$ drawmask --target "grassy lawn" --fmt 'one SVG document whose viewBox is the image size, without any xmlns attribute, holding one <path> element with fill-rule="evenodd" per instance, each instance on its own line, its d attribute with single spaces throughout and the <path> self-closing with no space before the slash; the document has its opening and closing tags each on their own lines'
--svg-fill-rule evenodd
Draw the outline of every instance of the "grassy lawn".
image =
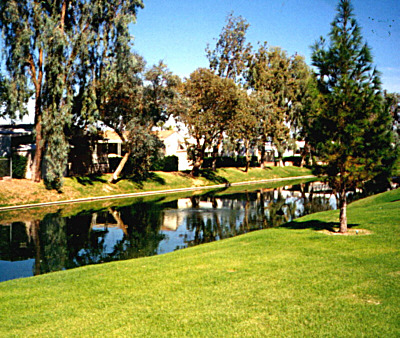
<svg viewBox="0 0 400 338">
<path fill-rule="evenodd" d="M 144 182 L 137 182 L 127 179 L 123 179 L 115 184 L 110 184 L 107 182 L 109 175 L 100 176 L 80 177 L 66 178 L 62 194 L 52 191 L 46 190 L 43 184 L 37 184 L 27 180 L 0 181 L 0 206 L 18 205 L 45 202 L 66 200 L 90 197 L 114 195 L 146 191 L 161 190 L 202 186 L 208 186 L 218 184 L 251 181 L 265 179 L 279 178 L 310 175 L 311 171 L 305 168 L 291 167 L 271 167 L 263 170 L 257 168 L 251 169 L 248 173 L 244 173 L 242 169 L 230 168 L 219 169 L 216 173 L 206 170 L 202 171 L 201 177 L 193 179 L 187 173 L 175 172 L 171 173 L 161 172 L 156 172 L 152 173 L 151 177 Z"/>
<path fill-rule="evenodd" d="M 370 230 L 373 234 L 348 236 L 328 235 L 317 231 L 337 225 L 338 211 L 332 211 L 307 216 L 280 228 L 268 229 L 159 256 L 86 267 L 0 283 L 0 336 L 170 336 L 174 337 L 187 336 L 287 336 L 310 337 L 318 336 L 341 337 L 400 337 L 400 189 L 354 202 L 348 209 L 349 223 L 353 228 Z"/>
</svg>

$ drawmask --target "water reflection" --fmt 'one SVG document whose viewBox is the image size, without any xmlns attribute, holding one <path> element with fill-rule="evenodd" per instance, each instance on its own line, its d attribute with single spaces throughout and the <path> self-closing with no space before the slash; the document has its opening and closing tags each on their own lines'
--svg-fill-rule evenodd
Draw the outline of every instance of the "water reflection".
<svg viewBox="0 0 400 338">
<path fill-rule="evenodd" d="M 0 281 L 74 268 L 79 266 L 160 254 L 187 247 L 231 237 L 251 231 L 280 225 L 302 215 L 335 208 L 335 201 L 330 194 L 323 191 L 324 187 L 315 183 L 305 183 L 297 186 L 274 188 L 260 188 L 254 191 L 236 192 L 214 192 L 178 199 L 171 202 L 163 202 L 163 199 L 151 202 L 138 202 L 122 207 L 109 207 L 99 210 L 87 210 L 72 216 L 64 217 L 61 212 L 47 214 L 40 220 L 0 224 Z"/>
</svg>

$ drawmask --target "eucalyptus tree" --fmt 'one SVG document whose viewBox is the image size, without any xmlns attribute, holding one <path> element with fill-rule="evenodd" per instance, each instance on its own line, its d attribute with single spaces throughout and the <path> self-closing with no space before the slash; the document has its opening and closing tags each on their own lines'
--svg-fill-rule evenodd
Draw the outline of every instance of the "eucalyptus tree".
<svg viewBox="0 0 400 338">
<path fill-rule="evenodd" d="M 256 148 L 259 142 L 259 134 L 260 108 L 261 108 L 259 95 L 255 92 L 249 93 L 240 87 L 239 91 L 240 99 L 240 109 L 238 109 L 235 120 L 227 132 L 228 136 L 234 141 L 237 140 L 241 140 L 241 143 L 244 149 L 246 163 L 245 172 L 248 172 L 251 161 L 250 150 Z"/>
<path fill-rule="evenodd" d="M 208 44 L 206 49 L 207 57 L 209 61 L 211 70 L 221 77 L 229 78 L 235 81 L 235 83 L 239 83 L 244 79 L 242 74 L 246 71 L 247 65 L 247 61 L 251 54 L 252 47 L 250 43 L 246 43 L 246 33 L 250 24 L 241 16 L 235 17 L 232 12 L 226 19 L 226 25 L 221 32 L 219 38 L 213 51 Z"/>
<path fill-rule="evenodd" d="M 166 65 L 162 62 L 146 70 L 144 60 L 139 56 L 131 53 L 130 57 L 125 56 L 124 68 L 115 70 L 104 74 L 102 79 L 99 83 L 98 90 L 100 119 L 117 133 L 122 141 L 125 153 L 119 165 L 111 177 L 109 182 L 116 182 L 129 158 L 131 158 L 135 175 L 144 178 L 150 169 L 152 159 L 158 156 L 162 144 L 152 130 L 159 122 L 165 122 L 177 107 L 177 92 L 180 85 L 180 79 L 169 71 Z M 115 63 L 112 67 L 119 67 Z"/>
<path fill-rule="evenodd" d="M 209 62 L 210 68 L 216 74 L 223 78 L 232 79 L 238 86 L 242 86 L 245 78 L 244 74 L 246 73 L 248 60 L 251 54 L 252 47 L 250 43 L 246 43 L 246 34 L 250 24 L 241 16 L 235 17 L 232 12 L 226 19 L 226 25 L 222 30 L 216 42 L 214 49 L 207 45 L 206 51 Z M 245 137 L 247 133 L 238 133 L 242 128 L 236 128 L 234 124 L 228 131 L 232 131 L 228 136 L 232 138 L 241 139 L 246 146 L 249 142 Z M 224 135 L 221 133 L 213 146 L 213 170 L 216 170 L 216 158 L 218 151 L 223 139 Z M 244 121 L 245 115 L 243 111 L 241 117 L 241 121 Z M 253 118 L 248 115 L 251 121 Z M 249 152 L 247 148 L 246 153 Z"/>
<path fill-rule="evenodd" d="M 26 104 L 32 95 L 35 101 L 35 123 L 36 147 L 33 179 L 38 183 L 41 179 L 41 173 L 43 150 L 46 149 L 46 182 L 59 190 L 62 183 L 62 175 L 65 168 L 68 150 L 64 134 L 64 127 L 70 123 L 72 111 L 77 109 L 87 116 L 96 110 L 95 87 L 100 73 L 106 71 L 110 64 L 122 61 L 124 53 L 130 50 L 131 39 L 128 26 L 135 21 L 138 8 L 144 7 L 140 0 L 122 2 L 118 0 L 59 0 L 55 1 L 43 0 L 0 0 L 0 28 L 3 33 L 3 43 L 8 83 L 7 115 L 11 117 L 22 116 L 27 113 Z"/>
<path fill-rule="evenodd" d="M 179 118 L 186 126 L 191 137 L 195 140 L 195 144 L 190 148 L 190 156 L 193 162 L 192 176 L 196 176 L 203 162 L 206 150 L 211 147 L 230 126 L 235 122 L 237 114 L 241 107 L 240 93 L 238 88 L 232 79 L 222 78 L 215 74 L 210 69 L 200 68 L 191 73 L 190 77 L 183 83 L 182 92 L 183 96 L 187 100 L 185 109 L 181 111 Z"/>
<path fill-rule="evenodd" d="M 284 151 L 295 148 L 295 136 L 302 128 L 302 115 L 305 110 L 305 99 L 307 95 L 308 87 L 308 79 L 311 73 L 303 58 L 299 55 L 288 56 L 286 52 L 279 47 L 275 47 L 267 48 L 267 44 L 263 43 L 249 60 L 249 67 L 246 77 L 248 88 L 258 93 L 259 103 L 264 107 L 259 107 L 259 111 L 263 112 L 260 116 L 260 122 L 259 127 L 261 143 L 261 164 L 263 164 L 265 156 L 265 143 L 270 142 L 277 149 L 279 163 L 281 166 Z"/>
<path fill-rule="evenodd" d="M 386 108 L 389 112 L 392 117 L 393 129 L 396 132 L 397 136 L 397 142 L 400 143 L 400 93 L 387 93 L 386 91 L 384 92 L 385 106 Z"/>
<path fill-rule="evenodd" d="M 327 181 L 336 194 L 340 210 L 340 232 L 347 232 L 347 192 L 361 185 L 367 180 L 374 177 L 384 169 L 386 160 L 393 152 L 392 146 L 391 119 L 383 104 L 379 74 L 372 64 L 373 60 L 369 46 L 363 42 L 360 29 L 354 16 L 350 0 L 340 0 L 337 9 L 337 14 L 331 26 L 330 39 L 328 46 L 323 36 L 312 47 L 312 62 L 316 69 L 316 77 L 319 90 L 315 98 L 315 104 L 308 136 L 321 165 L 314 164 L 321 175 L 326 175 Z"/>
</svg>

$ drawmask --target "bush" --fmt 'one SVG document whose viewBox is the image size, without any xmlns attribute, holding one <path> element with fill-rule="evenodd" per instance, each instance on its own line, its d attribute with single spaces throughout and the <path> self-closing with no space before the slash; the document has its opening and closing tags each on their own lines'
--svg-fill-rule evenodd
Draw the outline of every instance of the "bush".
<svg viewBox="0 0 400 338">
<path fill-rule="evenodd" d="M 177 156 L 173 155 L 169 156 L 166 156 L 153 163 L 151 170 L 156 171 L 162 171 L 169 172 L 178 171 L 178 164 L 179 160 Z"/>
<path fill-rule="evenodd" d="M 178 171 L 178 164 L 179 160 L 177 156 L 173 155 L 169 156 L 164 157 L 164 164 L 163 171 L 170 172 L 174 171 Z"/>
<path fill-rule="evenodd" d="M 16 154 L 12 154 L 12 177 L 15 178 L 21 179 L 25 178 L 27 165 L 28 160 L 27 157 Z"/>
<path fill-rule="evenodd" d="M 9 159 L 5 157 L 0 157 L 0 177 L 9 176 L 10 174 L 10 170 Z"/>
</svg>

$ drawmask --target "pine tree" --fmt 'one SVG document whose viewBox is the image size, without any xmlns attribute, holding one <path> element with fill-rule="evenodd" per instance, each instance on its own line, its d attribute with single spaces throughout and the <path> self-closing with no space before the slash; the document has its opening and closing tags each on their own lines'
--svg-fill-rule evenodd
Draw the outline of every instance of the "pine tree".
<svg viewBox="0 0 400 338">
<path fill-rule="evenodd" d="M 330 35 L 330 42 L 327 47 L 324 37 L 313 46 L 312 63 L 317 68 L 316 75 L 318 90 L 311 118 L 311 124 L 308 137 L 312 147 L 322 165 L 315 166 L 321 175 L 326 175 L 329 184 L 336 194 L 340 210 L 340 232 L 347 232 L 347 192 L 361 185 L 367 180 L 377 175 L 381 171 L 382 166 L 392 150 L 391 145 L 390 117 L 383 105 L 379 74 L 372 64 L 372 58 L 370 48 L 364 43 L 349 0 L 340 0 L 338 7 L 338 12 L 332 24 Z"/>
</svg>

